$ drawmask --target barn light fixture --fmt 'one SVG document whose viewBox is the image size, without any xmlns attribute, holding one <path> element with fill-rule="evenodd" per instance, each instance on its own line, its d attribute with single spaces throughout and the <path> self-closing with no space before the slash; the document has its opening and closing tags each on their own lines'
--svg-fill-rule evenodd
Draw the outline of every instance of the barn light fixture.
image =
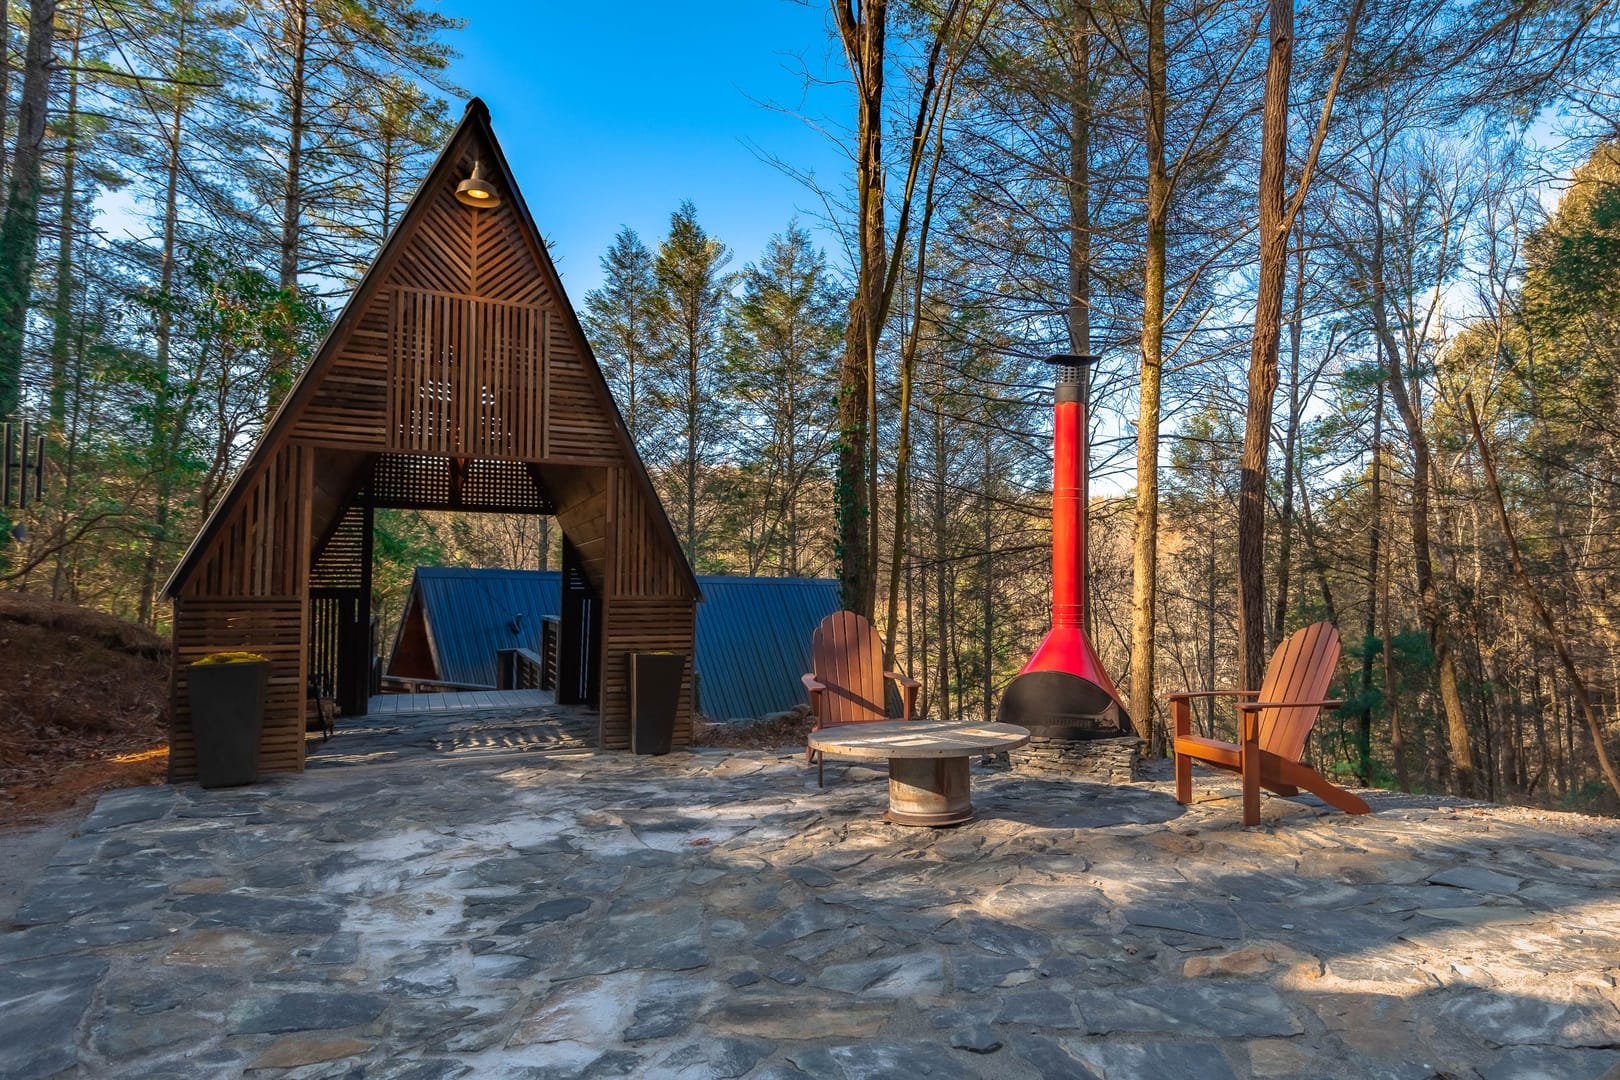
<svg viewBox="0 0 1620 1080">
<path fill-rule="evenodd" d="M 456 190 L 456 198 L 465 205 L 485 209 L 498 207 L 502 201 L 491 184 L 482 176 L 480 161 L 476 160 L 470 177 L 460 182 Z"/>
</svg>

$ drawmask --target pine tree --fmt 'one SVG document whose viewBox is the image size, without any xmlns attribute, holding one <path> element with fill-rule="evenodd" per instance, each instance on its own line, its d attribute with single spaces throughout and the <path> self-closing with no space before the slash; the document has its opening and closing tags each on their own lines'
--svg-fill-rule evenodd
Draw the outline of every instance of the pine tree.
<svg viewBox="0 0 1620 1080">
<path fill-rule="evenodd" d="M 583 322 L 594 351 L 618 403 L 629 432 L 644 460 L 654 465 L 660 461 L 660 412 L 647 404 L 658 374 L 656 361 L 660 345 L 657 299 L 658 283 L 654 274 L 654 258 L 633 229 L 622 227 L 600 262 L 604 282 L 585 297 Z"/>
<path fill-rule="evenodd" d="M 728 328 L 723 393 L 739 409 L 731 444 L 740 468 L 756 478 L 758 513 L 748 522 L 749 574 L 769 569 L 786 576 L 803 576 L 811 554 L 831 534 L 809 528 L 801 509 L 813 481 L 823 474 L 836 436 L 836 362 L 843 334 L 842 315 L 848 301 L 830 280 L 825 255 L 813 246 L 810 235 L 794 221 L 784 233 L 772 237 L 759 261 L 746 266 L 741 275 L 741 293 Z"/>
<path fill-rule="evenodd" d="M 674 415 L 677 425 L 671 441 L 674 453 L 673 482 L 667 485 L 683 512 L 679 531 L 689 560 L 696 568 L 700 551 L 699 505 L 705 502 L 705 469 L 713 457 L 720 435 L 719 415 L 721 406 L 715 391 L 722 330 L 727 313 L 733 276 L 724 271 L 732 256 L 726 245 L 708 235 L 697 221 L 695 206 L 687 199 L 672 216 L 670 232 L 658 249 L 653 269 L 658 288 L 655 300 L 668 374 L 660 404 Z"/>
</svg>

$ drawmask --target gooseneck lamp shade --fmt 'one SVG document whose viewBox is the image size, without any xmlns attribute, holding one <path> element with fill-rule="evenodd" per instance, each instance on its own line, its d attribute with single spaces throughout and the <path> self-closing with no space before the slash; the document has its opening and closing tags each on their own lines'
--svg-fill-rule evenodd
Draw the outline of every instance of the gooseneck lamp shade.
<svg viewBox="0 0 1620 1080">
<path fill-rule="evenodd" d="M 456 198 L 465 205 L 477 208 L 488 209 L 498 207 L 502 202 L 494 187 L 482 176 L 481 163 L 476 160 L 470 177 L 460 182 L 456 190 Z"/>
</svg>

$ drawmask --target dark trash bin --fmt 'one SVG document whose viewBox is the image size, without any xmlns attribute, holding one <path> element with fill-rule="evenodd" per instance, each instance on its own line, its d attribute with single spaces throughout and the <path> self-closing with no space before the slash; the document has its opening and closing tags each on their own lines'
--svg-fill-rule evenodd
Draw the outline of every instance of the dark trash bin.
<svg viewBox="0 0 1620 1080">
<path fill-rule="evenodd" d="M 187 666 L 188 697 L 199 784 L 206 788 L 236 786 L 253 783 L 258 779 L 260 744 L 269 662 L 260 660 L 247 662 L 197 663 Z"/>
<path fill-rule="evenodd" d="M 633 753 L 658 755 L 670 753 L 672 745 L 674 724 L 687 655 L 666 652 L 630 653 L 631 748 Z"/>
</svg>

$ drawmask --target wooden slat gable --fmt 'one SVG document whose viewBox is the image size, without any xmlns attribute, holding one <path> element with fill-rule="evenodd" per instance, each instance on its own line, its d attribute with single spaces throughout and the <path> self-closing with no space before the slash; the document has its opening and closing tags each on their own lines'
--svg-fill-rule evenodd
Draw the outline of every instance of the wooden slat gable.
<svg viewBox="0 0 1620 1080">
<path fill-rule="evenodd" d="M 172 777 L 186 778 L 194 767 L 181 666 L 212 648 L 244 648 L 270 656 L 273 664 L 265 747 L 267 767 L 300 767 L 312 547 L 325 543 L 375 462 L 402 458 L 456 460 L 457 477 L 477 474 L 478 463 L 510 463 L 541 479 L 602 603 L 604 733 L 622 731 L 627 649 L 672 648 L 691 653 L 697 586 L 491 128 L 483 104 L 475 100 L 353 295 L 164 587 L 176 604 Z M 455 200 L 454 189 L 478 161 L 494 180 L 503 200 L 497 208 L 468 208 Z M 689 729 L 690 676 L 677 738 L 684 745 Z"/>
</svg>

